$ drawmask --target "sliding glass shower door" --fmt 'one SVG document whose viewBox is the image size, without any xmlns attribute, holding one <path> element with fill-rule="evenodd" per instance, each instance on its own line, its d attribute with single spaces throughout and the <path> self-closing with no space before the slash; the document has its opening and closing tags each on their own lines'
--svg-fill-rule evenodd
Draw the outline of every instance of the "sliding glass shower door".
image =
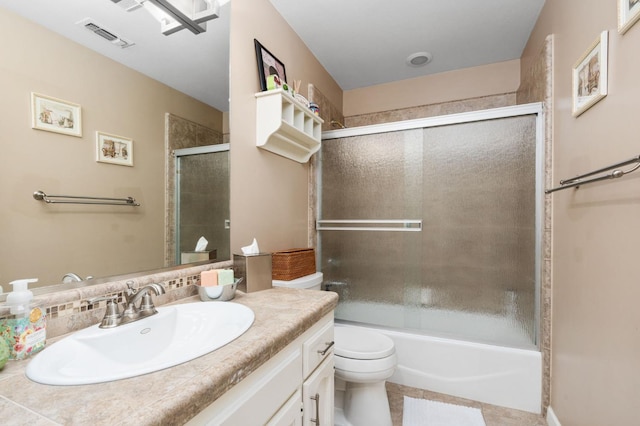
<svg viewBox="0 0 640 426">
<path fill-rule="evenodd" d="M 538 208 L 536 136 L 537 114 L 533 114 L 323 140 L 320 168 L 319 217 L 318 221 L 320 262 L 326 285 L 341 296 L 335 318 L 345 320 L 510 346 L 531 347 L 536 345 L 537 302 L 536 297 L 539 266 L 537 216 Z"/>
<path fill-rule="evenodd" d="M 229 196 L 230 192 L 229 177 L 229 144 L 224 144 L 175 150 L 176 166 L 176 264 L 181 264 L 181 253 L 194 251 L 200 236 L 208 240 L 207 251 L 215 251 L 215 258 L 219 261 L 230 259 L 230 247 Z"/>
</svg>

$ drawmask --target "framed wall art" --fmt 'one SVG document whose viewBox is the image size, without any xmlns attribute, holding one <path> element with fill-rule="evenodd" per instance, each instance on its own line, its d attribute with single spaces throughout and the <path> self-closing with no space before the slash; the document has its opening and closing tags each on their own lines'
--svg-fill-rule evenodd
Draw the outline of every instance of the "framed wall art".
<svg viewBox="0 0 640 426">
<path fill-rule="evenodd" d="M 96 134 L 96 161 L 98 162 L 129 166 L 133 166 L 133 140 L 120 136 L 105 133 L 98 131 Z"/>
<path fill-rule="evenodd" d="M 572 78 L 573 116 L 576 117 L 580 115 L 607 95 L 607 72 L 608 64 L 607 60 L 608 52 L 608 31 L 603 31 L 576 63 L 573 68 Z"/>
<path fill-rule="evenodd" d="M 640 0 L 618 0 L 618 33 L 623 34 L 631 28 L 640 18 Z"/>
<path fill-rule="evenodd" d="M 33 129 L 49 131 L 78 137 L 82 137 L 82 129 L 81 106 L 77 104 L 36 93 L 31 92 L 31 125 Z"/>
<path fill-rule="evenodd" d="M 283 83 L 286 82 L 286 73 L 284 64 L 280 61 L 263 46 L 258 40 L 254 39 L 258 69 L 261 91 L 267 91 L 267 78 L 271 75 L 276 75 Z"/>
</svg>

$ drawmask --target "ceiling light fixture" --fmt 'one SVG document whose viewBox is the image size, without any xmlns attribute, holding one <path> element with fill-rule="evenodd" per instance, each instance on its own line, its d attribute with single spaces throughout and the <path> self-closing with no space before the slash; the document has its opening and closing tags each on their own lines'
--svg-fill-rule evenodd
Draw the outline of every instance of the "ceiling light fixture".
<svg viewBox="0 0 640 426">
<path fill-rule="evenodd" d="M 164 35 L 169 35 L 186 28 L 194 34 L 199 34 L 206 31 L 206 22 L 218 18 L 219 14 L 220 4 L 218 0 L 110 0 L 129 12 L 136 10 L 143 6 L 161 25 L 161 30 Z M 222 4 L 228 1 L 222 0 Z"/>
<path fill-rule="evenodd" d="M 417 52 L 407 57 L 406 64 L 412 67 L 419 67 L 424 66 L 431 62 L 433 58 L 432 54 L 428 52 Z"/>
</svg>

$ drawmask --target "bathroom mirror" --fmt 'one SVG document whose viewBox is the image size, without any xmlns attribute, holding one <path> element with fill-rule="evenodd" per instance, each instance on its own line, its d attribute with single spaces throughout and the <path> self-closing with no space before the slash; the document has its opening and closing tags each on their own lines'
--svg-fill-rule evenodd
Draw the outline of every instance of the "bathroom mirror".
<svg viewBox="0 0 640 426">
<path fill-rule="evenodd" d="M 2 43 L 0 76 L 4 82 L 1 130 L 7 145 L 3 146 L 0 196 L 3 200 L 0 218 L 3 242 L 0 246 L 0 285 L 9 292 L 8 282 L 20 278 L 39 278 L 38 287 L 59 284 L 67 273 L 99 278 L 174 266 L 176 257 L 167 255 L 166 244 L 171 238 L 170 197 L 166 193 L 172 156 L 167 154 L 165 136 L 170 133 L 191 134 L 200 146 L 214 140 L 223 144 L 223 116 L 228 110 L 229 3 L 221 2 L 218 18 L 207 22 L 205 32 L 197 35 L 185 30 L 166 36 L 161 33 L 161 25 L 144 7 L 128 12 L 111 0 L 59 0 L 31 0 L 27 2 L 0 0 L 0 29 L 15 42 Z M 80 136 L 33 128 L 32 93 L 54 98 L 62 112 L 70 103 L 80 108 Z M 141 207 L 73 204 L 49 204 L 33 199 L 34 191 L 42 191 L 50 195 L 135 198 Z M 99 133 L 110 135 L 111 140 L 132 140 L 130 165 L 100 159 Z M 168 113 L 183 119 L 178 129 L 169 126 Z"/>
</svg>

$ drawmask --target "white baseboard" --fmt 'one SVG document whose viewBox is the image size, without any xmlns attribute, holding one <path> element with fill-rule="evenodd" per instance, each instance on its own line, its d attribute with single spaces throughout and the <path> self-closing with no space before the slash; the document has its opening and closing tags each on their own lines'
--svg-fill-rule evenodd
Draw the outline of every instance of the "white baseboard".
<svg viewBox="0 0 640 426">
<path fill-rule="evenodd" d="M 551 406 L 549 406 L 547 410 L 547 414 L 546 418 L 547 424 L 549 426 L 561 426 L 559 419 L 558 419 L 553 411 Z"/>
</svg>

